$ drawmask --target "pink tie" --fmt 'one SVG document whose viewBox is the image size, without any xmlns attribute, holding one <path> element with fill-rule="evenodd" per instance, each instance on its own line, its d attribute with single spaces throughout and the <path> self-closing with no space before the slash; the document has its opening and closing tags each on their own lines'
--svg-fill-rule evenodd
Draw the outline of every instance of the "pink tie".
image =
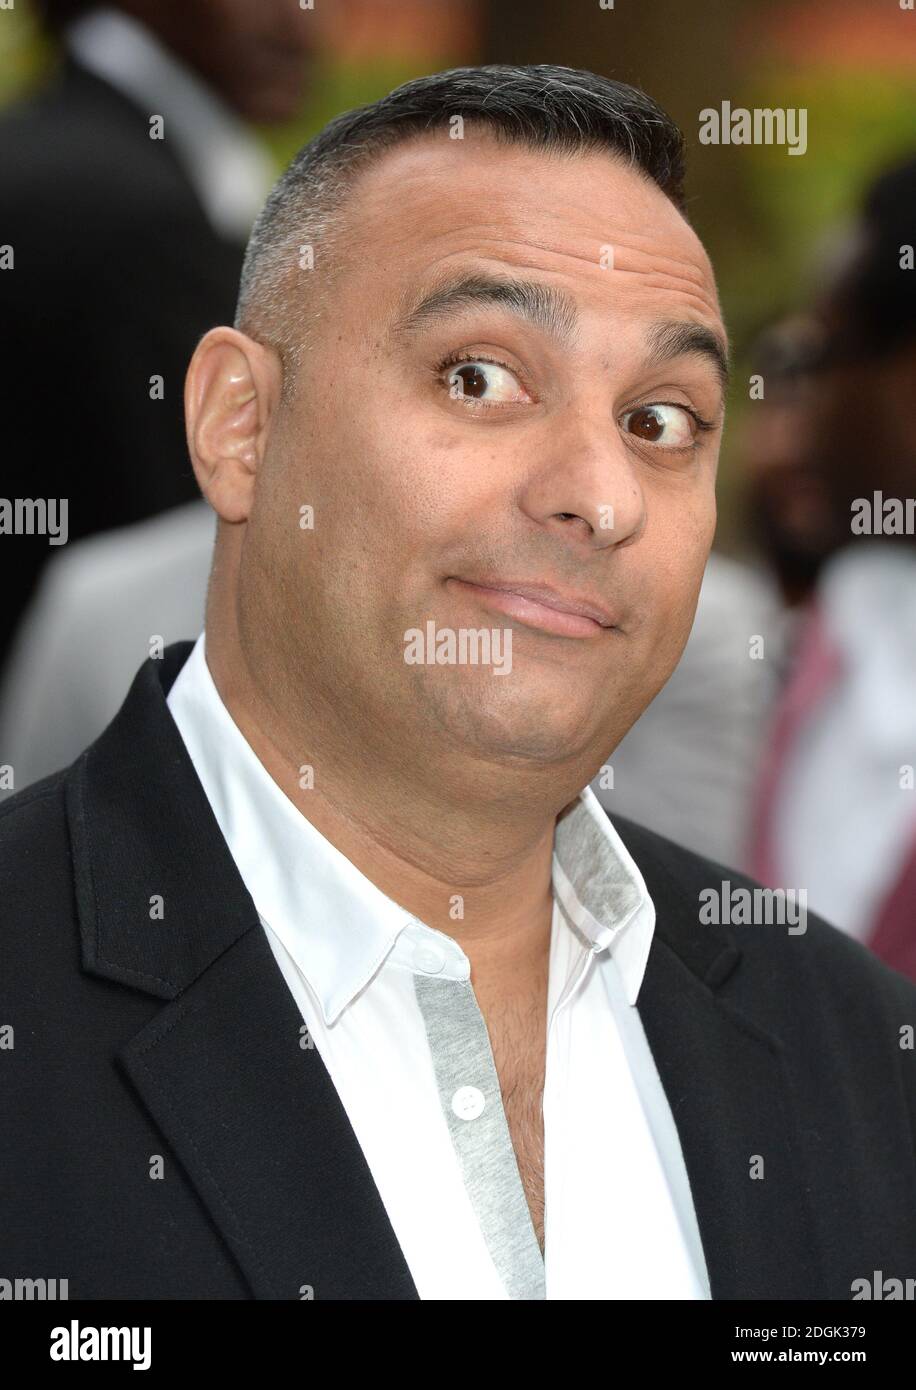
<svg viewBox="0 0 916 1390">
<path fill-rule="evenodd" d="M 843 668 L 843 657 L 830 637 L 819 604 L 814 600 L 799 625 L 796 664 L 779 699 L 764 752 L 752 817 L 752 832 L 749 874 L 771 888 L 781 886 L 780 867 L 775 849 L 774 816 L 780 782 L 803 724 L 836 681 Z M 916 980 L 916 833 L 902 872 L 886 894 L 867 938 L 868 947 L 894 969 Z"/>
<path fill-rule="evenodd" d="M 916 833 L 902 873 L 893 885 L 876 917 L 868 942 L 869 947 L 890 966 L 916 981 Z"/>
</svg>

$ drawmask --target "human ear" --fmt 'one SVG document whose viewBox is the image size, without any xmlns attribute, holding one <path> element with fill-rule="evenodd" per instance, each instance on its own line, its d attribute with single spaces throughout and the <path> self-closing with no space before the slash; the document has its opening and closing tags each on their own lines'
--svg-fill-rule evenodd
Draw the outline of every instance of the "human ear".
<svg viewBox="0 0 916 1390">
<path fill-rule="evenodd" d="M 246 521 L 252 506 L 257 471 L 263 457 L 271 423 L 279 402 L 282 371 L 278 353 L 232 328 L 223 326 L 208 331 L 197 345 L 186 376 L 184 396 L 187 442 L 198 485 L 213 509 L 226 522 Z"/>
</svg>

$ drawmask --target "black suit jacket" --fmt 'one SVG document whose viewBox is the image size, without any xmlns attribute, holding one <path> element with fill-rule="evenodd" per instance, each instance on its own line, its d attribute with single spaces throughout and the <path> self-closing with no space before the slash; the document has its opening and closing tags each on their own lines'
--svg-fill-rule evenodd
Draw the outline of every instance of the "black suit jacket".
<svg viewBox="0 0 916 1390">
<path fill-rule="evenodd" d="M 5 1277 L 68 1278 L 70 1298 L 298 1299 L 305 1285 L 320 1299 L 413 1299 L 418 1295 L 359 1144 L 318 1053 L 299 1047 L 302 1022 L 164 700 L 192 645 L 183 641 L 142 666 L 117 717 L 73 766 L 17 794 L 0 808 L 0 884 L 2 888 L 0 1023 L 14 1025 L 14 1048 L 0 1051 L 4 1119 L 0 1141 L 0 1266 Z M 854 1278 L 916 1276 L 916 1070 L 913 1051 L 900 1048 L 900 1028 L 916 1024 L 916 988 L 842 934 L 810 915 L 804 936 L 773 925 L 726 928 L 699 924 L 700 889 L 743 878 L 623 819 L 614 818 L 657 904 L 657 926 L 638 1006 L 681 1139 L 715 1299 L 850 1298 Z M 748 1176 L 754 1154 L 764 1159 L 763 1181 Z M 161 921 L 149 916 L 154 894 L 164 901 Z M 148 1176 L 157 1155 L 164 1161 L 163 1181 Z"/>
<path fill-rule="evenodd" d="M 9 498 L 68 498 L 70 539 L 138 521 L 200 495 L 186 449 L 182 402 L 184 377 L 197 340 L 210 327 L 233 320 L 244 246 L 215 233 L 175 153 L 167 122 L 164 140 L 150 140 L 149 114 L 67 56 L 44 88 L 0 115 L 0 244 L 13 246 L 16 269 L 0 273 L 0 391 L 3 403 L 3 494 Z M 0 611 L 0 661 L 4 660 L 13 629 L 52 549 L 43 535 L 0 537 L 4 561 L 4 602 Z M 150 377 L 164 377 L 164 399 L 150 400 Z"/>
</svg>

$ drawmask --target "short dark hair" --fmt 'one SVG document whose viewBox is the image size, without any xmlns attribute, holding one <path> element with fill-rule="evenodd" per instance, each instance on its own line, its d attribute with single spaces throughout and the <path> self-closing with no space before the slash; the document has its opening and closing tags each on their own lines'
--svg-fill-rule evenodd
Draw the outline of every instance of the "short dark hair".
<svg viewBox="0 0 916 1390">
<path fill-rule="evenodd" d="M 905 248 L 912 250 L 916 236 L 916 157 L 912 156 L 883 170 L 865 192 L 860 217 L 860 242 L 858 251 L 833 293 L 840 326 L 825 347 L 825 362 L 884 357 L 901 349 L 916 337 L 916 274 L 901 265 Z"/>
<path fill-rule="evenodd" d="M 498 141 L 562 155 L 604 151 L 620 159 L 655 183 L 685 217 L 683 135 L 674 122 L 649 96 L 636 87 L 586 71 L 549 64 L 518 66 L 496 64 L 452 69 L 411 80 L 375 102 L 338 115 L 299 151 L 273 188 L 253 228 L 244 259 L 235 322 L 243 332 L 278 349 L 284 364 L 284 388 L 323 309 L 319 305 L 340 266 L 340 257 L 330 253 L 345 231 L 344 205 L 358 173 L 382 153 L 414 136 L 451 129 L 456 117 L 484 129 Z M 301 247 L 318 245 L 315 267 L 321 271 L 322 296 L 311 297 L 302 314 L 288 312 Z"/>
<path fill-rule="evenodd" d="M 100 6 L 104 0 L 32 0 L 31 8 L 36 14 L 41 24 L 54 35 L 58 35 L 71 23 Z"/>
</svg>

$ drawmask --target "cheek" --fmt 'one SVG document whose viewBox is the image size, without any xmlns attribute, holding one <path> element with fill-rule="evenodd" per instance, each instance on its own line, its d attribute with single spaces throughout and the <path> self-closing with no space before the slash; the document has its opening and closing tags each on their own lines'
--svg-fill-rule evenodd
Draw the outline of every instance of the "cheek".
<svg viewBox="0 0 916 1390">
<path fill-rule="evenodd" d="M 469 526 L 478 524 L 482 505 L 486 497 L 484 462 L 458 437 L 425 422 L 413 428 L 409 416 L 377 422 L 365 442 L 365 466 L 360 479 L 353 481 L 375 506 L 386 527 L 397 527 L 398 546 L 406 550 L 435 548 L 457 532 L 466 534 Z"/>
<path fill-rule="evenodd" d="M 668 557 L 672 569 L 684 574 L 703 570 L 714 535 L 717 516 L 714 473 L 709 468 L 703 476 L 696 479 L 688 487 L 647 498 L 649 529 L 656 550 Z"/>
<path fill-rule="evenodd" d="M 659 523 L 656 529 L 652 554 L 646 557 L 645 567 L 647 614 L 647 630 L 666 652 L 685 643 L 694 619 L 698 597 L 715 529 L 716 516 L 714 494 L 689 506 L 682 506 L 670 515 L 664 526 Z"/>
</svg>

